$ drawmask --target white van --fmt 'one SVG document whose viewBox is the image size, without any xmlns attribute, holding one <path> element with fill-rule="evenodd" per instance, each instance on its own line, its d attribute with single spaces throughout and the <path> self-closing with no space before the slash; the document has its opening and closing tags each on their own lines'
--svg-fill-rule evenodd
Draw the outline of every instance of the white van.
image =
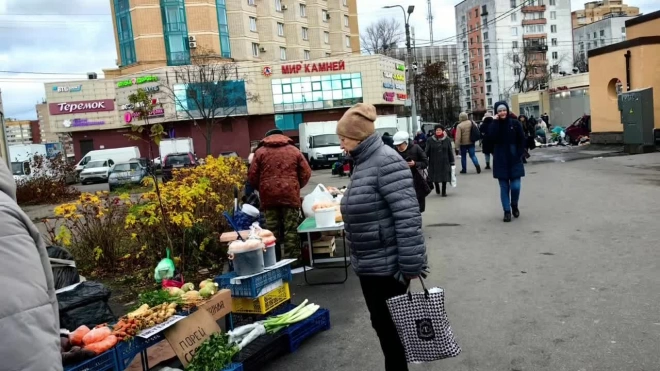
<svg viewBox="0 0 660 371">
<path fill-rule="evenodd" d="M 79 175 L 89 162 L 93 160 L 112 160 L 114 163 L 127 162 L 132 159 L 140 158 L 140 152 L 138 147 L 134 146 L 135 147 L 127 147 L 111 149 L 94 150 L 87 153 L 76 166 L 76 171 Z"/>
</svg>

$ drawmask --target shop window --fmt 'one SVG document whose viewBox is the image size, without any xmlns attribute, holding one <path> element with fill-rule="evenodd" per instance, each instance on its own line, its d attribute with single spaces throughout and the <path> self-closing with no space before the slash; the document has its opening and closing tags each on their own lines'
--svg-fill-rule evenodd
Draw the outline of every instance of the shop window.
<svg viewBox="0 0 660 371">
<path fill-rule="evenodd" d="M 292 113 L 288 114 L 275 114 L 275 124 L 277 128 L 284 131 L 293 130 L 298 130 L 299 126 L 303 121 L 302 117 L 302 113 Z"/>
<path fill-rule="evenodd" d="M 356 73 L 352 74 L 343 74 L 316 76 L 310 76 L 280 79 L 272 80 L 272 90 L 274 106 L 276 112 L 311 110 L 350 106 L 362 101 L 363 96 L 361 74 Z"/>
</svg>

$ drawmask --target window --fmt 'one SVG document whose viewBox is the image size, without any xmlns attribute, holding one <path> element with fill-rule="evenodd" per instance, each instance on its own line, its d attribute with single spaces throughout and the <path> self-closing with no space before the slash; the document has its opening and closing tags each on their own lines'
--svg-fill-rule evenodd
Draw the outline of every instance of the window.
<svg viewBox="0 0 660 371">
<path fill-rule="evenodd" d="M 484 52 L 485 54 L 489 54 L 489 45 L 485 45 L 484 48 Z"/>
<path fill-rule="evenodd" d="M 305 60 L 309 60 L 311 59 L 310 55 L 310 51 L 308 50 L 304 50 L 304 58 Z"/>
<path fill-rule="evenodd" d="M 621 33 L 625 35 L 626 31 L 626 28 L 625 27 L 621 27 Z"/>
<path fill-rule="evenodd" d="M 552 58 L 553 60 L 557 60 L 558 58 L 558 52 L 552 52 Z"/>
<path fill-rule="evenodd" d="M 327 44 L 329 44 L 329 32 L 325 31 L 327 32 L 324 32 L 324 42 Z"/>
<path fill-rule="evenodd" d="M 481 42 L 480 41 L 480 37 L 481 36 L 477 35 L 476 40 L 477 43 Z"/>
<path fill-rule="evenodd" d="M 483 81 L 483 75 L 481 74 L 479 74 L 479 81 Z"/>
<path fill-rule="evenodd" d="M 327 10 L 322 10 L 322 18 L 323 22 L 328 22 L 328 14 Z"/>
<path fill-rule="evenodd" d="M 600 41 L 601 46 L 604 46 L 605 45 L 605 41 L 606 40 L 602 39 Z"/>
<path fill-rule="evenodd" d="M 281 0 L 274 0 L 275 2 L 275 7 L 276 11 L 281 12 L 282 10 L 282 5 Z"/>
<path fill-rule="evenodd" d="M 511 0 L 510 4 L 511 6 L 511 8 L 515 8 L 517 7 L 516 2 L 516 0 Z"/>
<path fill-rule="evenodd" d="M 469 85 L 469 79 L 467 76 L 465 79 L 465 84 L 468 85 Z"/>
<path fill-rule="evenodd" d="M 487 5 L 482 5 L 482 15 L 488 14 L 487 7 Z"/>
<path fill-rule="evenodd" d="M 350 36 L 345 36 L 345 41 L 346 47 L 350 48 L 351 47 L 351 43 Z"/>
<path fill-rule="evenodd" d="M 285 24 L 277 22 L 278 32 L 278 36 L 284 36 L 284 25 Z"/>
<path fill-rule="evenodd" d="M 555 20 L 556 18 L 556 11 L 551 11 L 550 14 L 550 18 L 551 20 Z"/>
<path fill-rule="evenodd" d="M 486 41 L 488 40 L 488 32 L 484 32 L 483 35 L 483 40 Z"/>
<path fill-rule="evenodd" d="M 480 87 L 480 93 L 483 94 L 484 92 L 484 88 L 482 87 L 484 86 Z"/>
<path fill-rule="evenodd" d="M 476 83 L 476 79 L 475 75 L 472 75 L 472 82 L 475 83 Z"/>
<path fill-rule="evenodd" d="M 517 49 L 518 47 L 518 41 L 512 41 L 512 47 L 513 49 Z"/>
<path fill-rule="evenodd" d="M 249 23 L 250 31 L 253 32 L 257 32 L 257 21 L 255 17 L 249 17 Z"/>
<path fill-rule="evenodd" d="M 286 52 L 286 48 L 282 47 L 280 47 L 280 59 L 284 61 L 287 60 Z"/>
<path fill-rule="evenodd" d="M 551 41 L 551 45 L 554 46 L 558 46 L 558 42 L 556 38 L 552 38 Z"/>
<path fill-rule="evenodd" d="M 362 79 L 360 73 L 344 74 L 307 76 L 290 79 L 273 79 L 271 83 L 275 112 L 296 111 L 304 110 L 308 111 L 321 109 L 325 106 L 343 107 L 350 106 L 363 101 Z M 322 140 L 334 140 L 328 136 Z"/>
<path fill-rule="evenodd" d="M 517 22 L 517 15 L 516 13 L 512 13 L 511 16 L 511 22 Z"/>
<path fill-rule="evenodd" d="M 467 110 L 470 110 L 471 108 L 471 103 L 470 102 L 466 102 L 467 108 Z"/>
<path fill-rule="evenodd" d="M 521 72 L 520 68 L 514 68 L 514 74 L 515 76 L 519 76 L 521 73 Z"/>
<path fill-rule="evenodd" d="M 331 57 L 331 53 L 326 52 L 325 55 L 327 57 Z"/>
<path fill-rule="evenodd" d="M 477 55 L 480 56 L 481 54 L 481 49 L 477 49 Z"/>
<path fill-rule="evenodd" d="M 346 7 L 348 6 L 347 1 L 348 0 L 342 0 L 342 5 Z"/>
<path fill-rule="evenodd" d="M 256 43 L 252 43 L 252 53 L 253 57 L 259 57 L 259 45 Z"/>
<path fill-rule="evenodd" d="M 470 95 L 470 90 L 468 89 L 465 90 L 465 95 L 468 96 Z"/>
<path fill-rule="evenodd" d="M 551 6 L 555 6 L 556 4 L 556 0 L 549 0 L 549 5 Z"/>
<path fill-rule="evenodd" d="M 477 94 L 477 88 L 476 87 L 472 89 L 472 93 L 475 94 Z"/>
<path fill-rule="evenodd" d="M 480 99 L 481 108 L 482 107 L 484 106 L 484 99 Z"/>
<path fill-rule="evenodd" d="M 587 45 L 587 50 L 590 50 L 591 48 L 591 42 L 588 42 Z"/>
<path fill-rule="evenodd" d="M 468 72 L 468 67 L 466 64 L 464 67 L 464 72 L 468 73 L 466 72 Z"/>
<path fill-rule="evenodd" d="M 597 37 L 597 32 L 594 32 L 593 34 L 593 38 L 596 39 Z"/>
<path fill-rule="evenodd" d="M 479 62 L 478 64 L 478 68 L 481 69 L 482 67 L 482 62 Z"/>
<path fill-rule="evenodd" d="M 512 27 L 511 30 L 511 35 L 513 36 L 517 36 L 518 34 L 518 32 L 517 27 Z"/>
<path fill-rule="evenodd" d="M 306 5 L 304 4 L 300 4 L 299 8 L 300 10 L 300 16 L 302 17 L 306 17 Z"/>
<path fill-rule="evenodd" d="M 345 15 L 344 18 L 344 25 L 345 27 L 349 27 L 349 16 Z"/>
<path fill-rule="evenodd" d="M 463 48 L 466 49 L 467 47 L 467 41 L 463 41 Z"/>
<path fill-rule="evenodd" d="M 255 5 L 255 0 L 247 0 L 248 5 L 253 6 Z"/>
<path fill-rule="evenodd" d="M 490 67 L 490 59 L 485 59 L 485 65 L 486 67 Z"/>
<path fill-rule="evenodd" d="M 489 107 L 493 105 L 492 100 L 492 98 L 488 98 L 488 105 Z"/>
<path fill-rule="evenodd" d="M 491 85 L 487 85 L 487 93 L 491 93 L 492 91 Z"/>
<path fill-rule="evenodd" d="M 605 35 L 605 31 L 604 30 L 600 30 L 600 37 L 604 37 Z"/>
<path fill-rule="evenodd" d="M 470 45 L 472 45 L 474 43 L 473 38 L 470 38 L 469 41 L 470 41 Z"/>
<path fill-rule="evenodd" d="M 309 39 L 308 32 L 308 28 L 304 27 L 302 27 L 302 38 L 303 40 L 307 40 Z"/>
<path fill-rule="evenodd" d="M 470 58 L 473 58 L 473 50 L 470 50 L 469 53 Z"/>
<path fill-rule="evenodd" d="M 556 33 L 557 31 L 557 26 L 555 25 L 551 25 L 551 33 Z"/>
</svg>

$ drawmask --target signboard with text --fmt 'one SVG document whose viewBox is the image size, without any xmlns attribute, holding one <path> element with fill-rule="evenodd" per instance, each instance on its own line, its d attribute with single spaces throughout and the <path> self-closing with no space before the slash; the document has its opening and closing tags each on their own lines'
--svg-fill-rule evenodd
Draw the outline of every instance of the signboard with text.
<svg viewBox="0 0 660 371">
<path fill-rule="evenodd" d="M 282 65 L 282 74 L 288 74 L 311 73 L 322 72 L 345 71 L 345 61 L 336 61 L 334 62 L 323 62 L 287 65 Z"/>
<path fill-rule="evenodd" d="M 49 105 L 49 111 L 51 115 L 55 115 L 74 114 L 83 113 L 100 112 L 113 111 L 115 107 L 113 99 L 99 99 L 101 100 L 78 101 L 71 102 L 51 103 Z"/>
<path fill-rule="evenodd" d="M 158 82 L 159 78 L 156 76 L 141 76 L 143 77 L 138 77 L 130 79 L 117 82 L 117 87 L 120 88 L 129 87 L 134 85 L 138 85 L 151 82 Z"/>
</svg>

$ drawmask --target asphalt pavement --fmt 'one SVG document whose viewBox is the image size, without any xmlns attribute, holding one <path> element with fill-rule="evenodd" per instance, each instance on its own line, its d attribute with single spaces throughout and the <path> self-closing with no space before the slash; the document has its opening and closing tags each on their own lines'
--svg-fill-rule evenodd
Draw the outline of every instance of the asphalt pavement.
<svg viewBox="0 0 660 371">
<path fill-rule="evenodd" d="M 660 371 L 660 259 L 658 219 L 660 215 L 660 154 L 605 158 L 594 152 L 583 156 L 584 160 L 544 161 L 545 151 L 534 151 L 523 182 L 520 205 L 521 217 L 508 224 L 503 223 L 497 183 L 488 170 L 478 176 L 470 164 L 468 175 L 459 175 L 457 188 L 449 190 L 449 197 L 429 196 L 423 221 L 431 272 L 428 284 L 445 288 L 449 319 L 463 352 L 458 358 L 420 365 L 411 365 L 410 370 L 493 371 Z M 330 310 L 332 328 L 307 340 L 298 351 L 270 363 L 266 371 L 305 370 L 383 370 L 383 359 L 376 336 L 371 327 L 357 277 L 352 272 L 345 285 L 309 286 L 296 274 L 292 288 L 296 304 L 306 298 Z M 308 190 L 318 183 L 340 186 L 348 182 L 317 171 Z M 314 271 L 309 274 L 310 280 L 339 277 L 341 271 Z"/>
</svg>

